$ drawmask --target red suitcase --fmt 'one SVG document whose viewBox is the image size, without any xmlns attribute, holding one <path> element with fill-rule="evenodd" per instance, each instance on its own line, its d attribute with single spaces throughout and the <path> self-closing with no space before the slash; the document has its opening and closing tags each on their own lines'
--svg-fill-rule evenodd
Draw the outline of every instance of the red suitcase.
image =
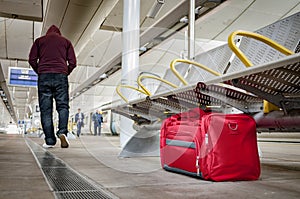
<svg viewBox="0 0 300 199">
<path fill-rule="evenodd" d="M 164 120 L 161 130 L 160 143 L 160 151 L 161 163 L 162 167 L 166 170 L 171 171 L 182 173 L 194 176 L 197 176 L 196 157 L 197 159 L 196 141 L 201 137 L 200 132 L 200 119 L 205 113 L 202 109 L 197 108 L 190 111 L 174 115 Z"/>
<path fill-rule="evenodd" d="M 199 155 L 198 159 L 202 178 L 215 181 L 224 181 L 247 180 L 257 180 L 260 175 L 260 162 L 258 152 L 256 132 L 256 124 L 254 119 L 250 116 L 243 114 L 223 114 L 213 113 L 208 115 L 204 115 L 201 120 L 201 137 L 202 143 L 198 145 L 199 151 Z"/>
<path fill-rule="evenodd" d="M 260 172 L 260 165 L 257 147 L 256 132 L 256 124 L 252 117 L 244 114 L 231 114 L 207 113 L 197 108 L 185 113 L 175 115 L 165 120 L 161 129 L 161 140 L 160 147 L 162 167 L 166 170 L 190 175 L 200 177 L 207 180 L 220 181 L 251 180 L 255 180 L 259 178 Z"/>
</svg>

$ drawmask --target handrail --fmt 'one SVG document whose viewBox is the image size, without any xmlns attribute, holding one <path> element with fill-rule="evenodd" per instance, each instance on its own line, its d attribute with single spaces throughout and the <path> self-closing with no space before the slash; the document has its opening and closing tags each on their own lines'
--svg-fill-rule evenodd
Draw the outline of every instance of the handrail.
<svg viewBox="0 0 300 199">
<path fill-rule="evenodd" d="M 175 88 L 179 87 L 178 86 L 170 82 L 159 77 L 158 77 L 151 75 L 141 75 L 138 77 L 138 81 L 137 81 L 139 86 L 143 89 L 145 93 L 149 96 L 151 95 L 150 91 L 147 89 L 146 88 L 142 83 L 142 79 L 149 78 L 155 79 L 165 83 Z"/>
<path fill-rule="evenodd" d="M 212 73 L 212 74 L 217 76 L 221 76 L 221 74 L 211 69 L 206 66 L 196 62 L 188 60 L 182 59 L 177 59 L 173 60 L 170 64 L 170 67 L 172 71 L 177 77 L 184 85 L 188 85 L 188 83 L 179 73 L 175 68 L 175 64 L 178 62 L 180 62 L 194 65 L 203 69 L 207 71 L 208 72 Z"/>
<path fill-rule="evenodd" d="M 282 53 L 286 55 L 291 55 L 295 53 L 293 52 L 281 45 L 267 37 L 264 36 L 257 33 L 250 32 L 246 31 L 238 30 L 231 33 L 228 38 L 228 45 L 230 48 L 244 64 L 247 67 L 249 67 L 253 65 L 252 63 L 244 54 L 235 44 L 234 40 L 235 36 L 239 35 L 248 37 L 259 40 L 260 41 L 268 45 Z"/>
<path fill-rule="evenodd" d="M 116 89 L 117 94 L 127 103 L 129 102 L 125 96 L 121 93 L 120 89 L 121 87 L 125 88 L 129 88 L 140 92 L 146 95 L 149 95 L 143 90 L 141 90 L 135 87 L 128 85 L 123 85 L 119 84 Z"/>
</svg>

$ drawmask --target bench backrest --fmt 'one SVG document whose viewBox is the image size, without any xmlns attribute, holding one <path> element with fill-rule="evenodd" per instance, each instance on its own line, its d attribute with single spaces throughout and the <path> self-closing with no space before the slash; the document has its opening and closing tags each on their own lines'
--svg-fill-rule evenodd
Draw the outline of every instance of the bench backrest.
<svg viewBox="0 0 300 199">
<path fill-rule="evenodd" d="M 204 65 L 217 72 L 221 74 L 223 74 L 232 55 L 232 52 L 226 43 L 223 45 L 218 47 L 204 53 L 202 53 L 197 56 L 196 55 L 195 61 Z M 194 84 L 198 82 L 204 82 L 213 78 L 216 76 L 198 67 L 194 66 L 191 66 L 188 74 L 186 77 L 187 82 L 191 83 L 189 84 Z M 186 66 L 184 67 L 187 67 L 187 63 Z"/>
<path fill-rule="evenodd" d="M 182 85 L 181 81 L 177 78 L 171 70 L 172 69 L 167 69 L 165 74 L 163 78 L 163 79 L 168 81 L 178 86 L 178 87 L 182 86 Z M 174 88 L 162 82 L 161 82 L 155 92 L 155 94 L 156 94 L 160 93 L 165 92 L 169 89 L 174 89 Z M 188 68 L 183 64 L 180 64 L 176 65 L 176 67 L 177 71 L 183 76 L 185 76 L 185 75 L 188 70 Z"/>
<path fill-rule="evenodd" d="M 273 40 L 287 48 L 293 51 L 295 51 L 300 41 L 300 12 L 295 14 L 260 29 L 255 32 L 265 36 Z M 256 40 L 249 38 L 243 37 L 239 47 L 249 60 L 253 63 L 252 67 L 278 59 L 286 55 L 284 55 L 266 44 Z M 245 67 L 243 63 L 236 57 L 235 57 L 230 66 L 227 73 L 239 71 L 243 70 Z"/>
<path fill-rule="evenodd" d="M 291 50 L 297 52 L 300 48 L 300 12 L 295 14 L 264 27 L 256 31 L 255 32 L 265 36 L 273 40 Z M 243 71 L 246 67 L 234 54 L 230 49 L 227 44 L 225 44 L 211 50 L 200 54 L 195 57 L 195 61 L 200 63 L 221 74 L 225 74 L 239 71 Z M 254 64 L 252 67 L 261 64 L 275 60 L 284 56 L 286 56 L 264 43 L 251 38 L 243 37 L 239 43 L 239 47 L 249 60 Z M 182 63 L 175 66 L 177 70 L 186 80 L 190 84 L 195 84 L 198 82 L 205 82 L 216 77 L 216 76 L 197 67 Z M 156 94 L 165 92 L 169 89 L 175 89 L 166 84 L 155 80 L 155 82 L 151 89 L 151 94 Z M 180 87 L 182 84 L 178 78 L 173 73 L 170 69 L 167 69 L 163 79 L 167 80 Z M 155 86 L 156 83 L 159 86 Z"/>
</svg>

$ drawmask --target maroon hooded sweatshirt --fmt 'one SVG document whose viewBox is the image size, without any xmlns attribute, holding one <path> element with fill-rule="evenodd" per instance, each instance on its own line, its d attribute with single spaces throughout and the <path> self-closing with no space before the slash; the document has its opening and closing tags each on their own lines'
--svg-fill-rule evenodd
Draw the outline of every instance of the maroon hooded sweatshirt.
<svg viewBox="0 0 300 199">
<path fill-rule="evenodd" d="M 37 74 L 50 73 L 57 73 L 69 75 L 76 66 L 76 58 L 73 47 L 70 41 L 62 36 L 60 31 L 54 24 L 48 30 L 45 36 L 36 39 L 31 48 L 29 56 L 29 63 Z"/>
</svg>

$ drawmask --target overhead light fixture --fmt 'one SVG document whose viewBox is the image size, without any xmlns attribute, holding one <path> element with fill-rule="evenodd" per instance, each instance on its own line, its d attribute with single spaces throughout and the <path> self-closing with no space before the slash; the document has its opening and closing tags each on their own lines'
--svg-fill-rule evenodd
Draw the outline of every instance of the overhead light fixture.
<svg viewBox="0 0 300 199">
<path fill-rule="evenodd" d="M 139 48 L 139 51 L 146 52 L 147 51 L 147 47 L 143 46 Z"/>
<path fill-rule="evenodd" d="M 162 7 L 165 2 L 165 0 L 156 0 L 149 12 L 148 11 L 147 17 L 150 18 L 155 18 L 158 14 Z"/>
<path fill-rule="evenodd" d="M 188 18 L 189 17 L 185 16 L 180 19 L 180 23 L 188 23 Z"/>
<path fill-rule="evenodd" d="M 108 75 L 105 73 L 104 73 L 98 77 L 101 79 L 105 79 L 108 78 Z"/>
</svg>

